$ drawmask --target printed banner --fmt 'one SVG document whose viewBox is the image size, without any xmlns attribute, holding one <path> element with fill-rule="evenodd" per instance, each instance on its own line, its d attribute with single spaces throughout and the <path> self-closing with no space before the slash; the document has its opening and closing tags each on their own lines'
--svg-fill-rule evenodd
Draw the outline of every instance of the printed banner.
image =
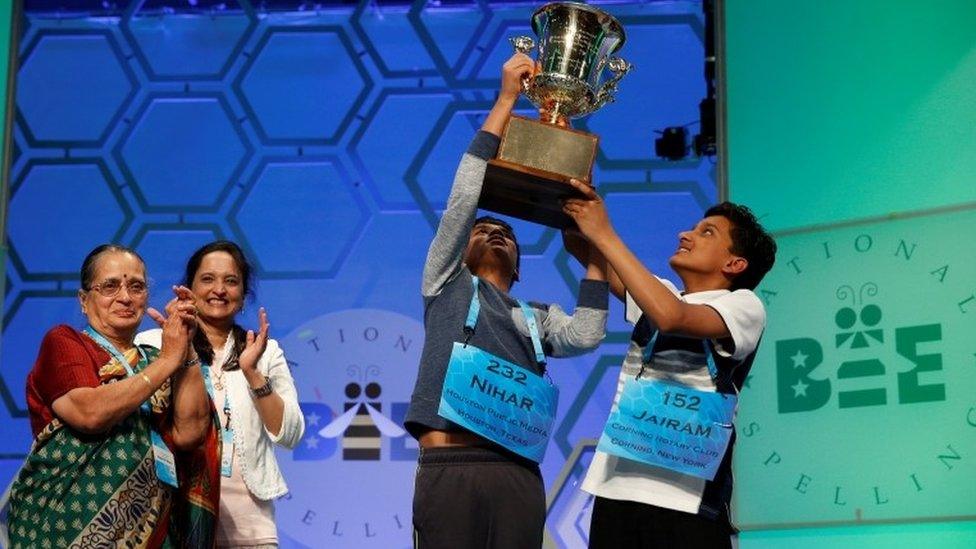
<svg viewBox="0 0 976 549">
<path fill-rule="evenodd" d="M 756 291 L 766 305 L 768 325 L 753 368 L 741 394 L 735 457 L 737 519 L 742 528 L 797 527 L 826 524 L 976 518 L 976 502 L 971 493 L 976 481 L 976 401 L 972 396 L 976 381 L 976 259 L 969 234 L 976 225 L 976 209 L 817 229 L 778 237 L 778 262 Z"/>
</svg>

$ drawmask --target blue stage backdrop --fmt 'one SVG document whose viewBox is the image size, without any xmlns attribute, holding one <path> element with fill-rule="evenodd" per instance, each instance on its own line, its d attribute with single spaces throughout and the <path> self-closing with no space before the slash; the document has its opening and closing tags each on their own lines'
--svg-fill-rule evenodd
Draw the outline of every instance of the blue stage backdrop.
<svg viewBox="0 0 976 549">
<path fill-rule="evenodd" d="M 245 321 L 253 324 L 257 306 L 268 307 L 274 336 L 282 342 L 298 382 L 308 427 L 299 449 L 279 455 L 293 493 L 278 502 L 278 523 L 285 547 L 409 547 L 413 472 L 418 447 L 412 439 L 382 436 L 378 460 L 352 460 L 343 455 L 343 438 L 323 438 L 318 432 L 344 410 L 346 385 L 379 382 L 383 393 L 366 404 L 399 423 L 403 418 L 415 376 L 423 334 L 419 284 L 424 257 L 447 197 L 457 161 L 494 100 L 501 64 L 511 53 L 508 37 L 527 33 L 532 4 L 465 3 L 380 7 L 373 3 L 347 9 L 267 13 L 243 1 L 222 11 L 187 14 L 135 4 L 118 17 L 28 14 L 20 45 L 9 219 L 9 242 L 0 375 L 0 483 L 10 480 L 31 442 L 23 387 L 43 333 L 57 323 L 83 324 L 76 297 L 80 261 L 93 246 L 110 240 L 135 247 L 146 259 L 153 286 L 151 304 L 163 305 L 191 250 L 212 239 L 227 238 L 240 242 L 258 266 L 257 298 L 247 306 Z M 714 163 L 707 158 L 668 162 L 653 158 L 654 129 L 694 123 L 704 91 L 701 2 L 654 2 L 604 6 L 624 23 L 629 39 L 621 54 L 637 67 L 621 84 L 617 102 L 578 124 L 602 138 L 595 179 L 624 238 L 656 272 L 670 274 L 665 261 L 677 245 L 676 232 L 690 226 L 717 197 Z M 590 456 L 580 441 L 596 438 L 608 412 L 628 331 L 620 304 L 613 303 L 607 344 L 592 355 L 552 363 L 551 375 L 562 391 L 557 426 L 542 468 L 552 502 L 547 537 L 561 546 L 579 547 L 586 536 L 590 502 L 575 485 Z M 524 257 L 514 295 L 572 306 L 582 270 L 565 254 L 557 231 L 515 222 Z"/>
</svg>

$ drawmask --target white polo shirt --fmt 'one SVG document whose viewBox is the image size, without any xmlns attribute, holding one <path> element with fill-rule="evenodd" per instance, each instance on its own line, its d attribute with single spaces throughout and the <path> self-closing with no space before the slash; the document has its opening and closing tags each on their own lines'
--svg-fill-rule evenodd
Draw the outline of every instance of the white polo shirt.
<svg viewBox="0 0 976 549">
<path fill-rule="evenodd" d="M 597 451 L 580 488 L 589 493 L 609 499 L 634 501 L 690 513 L 698 513 L 706 483 L 704 479 L 618 457 Z M 707 304 L 719 313 L 729 330 L 731 337 L 712 341 L 717 355 L 740 363 L 746 360 L 756 349 L 765 325 L 765 310 L 759 298 L 750 290 L 710 290 L 683 295 L 670 281 L 658 278 L 680 299 L 688 304 Z M 716 391 L 716 386 L 709 373 L 703 347 L 701 352 L 666 348 L 659 345 L 649 366 L 645 368 L 643 376 L 675 382 L 703 391 Z M 635 377 L 640 371 L 643 358 L 643 348 L 632 337 L 627 354 L 622 365 L 612 409 L 616 409 L 626 379 Z M 626 297 L 626 319 L 635 326 L 643 313 L 628 293 Z"/>
</svg>

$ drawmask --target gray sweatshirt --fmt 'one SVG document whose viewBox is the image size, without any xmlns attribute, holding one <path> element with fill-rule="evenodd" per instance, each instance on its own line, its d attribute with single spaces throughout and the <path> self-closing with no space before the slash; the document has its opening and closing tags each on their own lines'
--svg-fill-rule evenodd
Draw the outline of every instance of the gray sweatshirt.
<svg viewBox="0 0 976 549">
<path fill-rule="evenodd" d="M 429 250 L 423 274 L 422 289 L 425 311 L 424 320 L 426 333 L 418 375 L 404 425 L 415 438 L 429 430 L 460 431 L 460 427 L 437 414 L 446 371 L 454 342 L 465 340 L 464 326 L 473 291 L 471 273 L 463 263 L 463 257 L 476 216 L 478 201 L 488 159 L 495 157 L 499 143 L 498 137 L 483 131 L 477 133 L 459 165 L 447 206 Z M 608 283 L 601 281 L 581 280 L 576 309 L 570 316 L 557 305 L 531 302 L 546 355 L 554 357 L 576 356 L 594 350 L 604 338 L 608 305 Z M 480 313 L 474 334 L 469 339 L 469 344 L 540 374 L 527 324 L 517 300 L 486 281 L 479 284 Z"/>
</svg>

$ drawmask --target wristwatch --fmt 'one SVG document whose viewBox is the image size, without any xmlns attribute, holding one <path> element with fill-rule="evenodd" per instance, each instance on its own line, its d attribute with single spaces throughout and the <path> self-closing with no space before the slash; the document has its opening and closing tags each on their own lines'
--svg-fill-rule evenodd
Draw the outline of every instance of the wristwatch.
<svg viewBox="0 0 976 549">
<path fill-rule="evenodd" d="M 274 390 L 270 378 L 265 378 L 266 380 L 265 384 L 258 388 L 249 388 L 251 393 L 254 398 L 261 398 L 270 395 Z"/>
</svg>

